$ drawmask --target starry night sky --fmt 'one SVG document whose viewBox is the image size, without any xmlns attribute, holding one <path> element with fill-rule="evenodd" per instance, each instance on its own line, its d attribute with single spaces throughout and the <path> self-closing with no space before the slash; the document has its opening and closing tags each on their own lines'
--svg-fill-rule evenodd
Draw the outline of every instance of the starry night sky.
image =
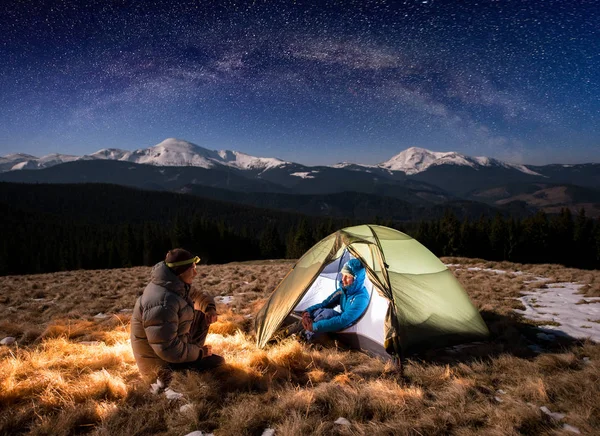
<svg viewBox="0 0 600 436">
<path fill-rule="evenodd" d="M 184 139 L 210 149 L 231 149 L 257 156 L 274 157 L 310 165 L 342 162 L 379 163 L 412 146 L 533 164 L 600 162 L 600 4 L 597 0 L 361 1 L 237 1 L 8 0 L 0 12 L 0 155 L 22 152 L 39 156 L 54 152 L 80 155 L 111 147 L 131 150 L 151 146 L 170 136 Z"/>
</svg>

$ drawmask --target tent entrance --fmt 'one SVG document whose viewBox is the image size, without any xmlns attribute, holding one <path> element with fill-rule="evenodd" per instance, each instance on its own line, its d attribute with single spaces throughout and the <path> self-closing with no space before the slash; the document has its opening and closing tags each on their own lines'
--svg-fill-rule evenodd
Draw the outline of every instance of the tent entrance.
<svg viewBox="0 0 600 436">
<path fill-rule="evenodd" d="M 387 358 L 391 358 L 384 348 L 384 332 L 385 318 L 390 302 L 377 291 L 367 275 L 365 279 L 364 284 L 370 296 L 369 304 L 366 310 L 356 323 L 341 331 L 330 335 L 350 347 L 381 356 Z M 302 312 L 307 308 L 324 300 L 336 290 L 341 280 L 341 269 L 344 264 L 353 257 L 348 250 L 344 250 L 343 255 L 326 265 L 318 276 L 307 290 L 300 301 L 293 309 L 292 316 L 287 318 L 286 323 L 300 318 Z M 338 305 L 334 310 L 340 310 Z"/>
</svg>

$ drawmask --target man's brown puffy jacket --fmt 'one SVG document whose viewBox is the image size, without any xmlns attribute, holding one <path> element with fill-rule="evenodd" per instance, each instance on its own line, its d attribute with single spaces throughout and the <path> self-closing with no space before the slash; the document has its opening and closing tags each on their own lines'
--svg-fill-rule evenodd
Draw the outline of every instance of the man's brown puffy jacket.
<svg viewBox="0 0 600 436">
<path fill-rule="evenodd" d="M 178 363 L 191 362 L 202 358 L 203 339 L 199 327 L 202 314 L 194 309 L 194 305 L 189 296 L 190 286 L 181 281 L 167 266 L 163 261 L 154 266 L 151 276 L 151 281 L 137 300 L 134 307 L 131 324 L 131 344 L 138 367 L 143 376 L 150 378 L 155 376 L 161 369 L 167 367 L 169 363 Z M 202 312 L 215 307 L 214 298 L 204 295 L 198 301 Z"/>
</svg>

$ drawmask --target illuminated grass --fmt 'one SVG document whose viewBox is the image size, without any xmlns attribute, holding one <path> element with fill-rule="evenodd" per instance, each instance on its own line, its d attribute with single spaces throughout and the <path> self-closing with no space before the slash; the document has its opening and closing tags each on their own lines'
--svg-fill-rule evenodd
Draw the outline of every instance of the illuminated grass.
<svg viewBox="0 0 600 436">
<path fill-rule="evenodd" d="M 222 435 L 262 434 L 265 428 L 274 428 L 277 435 L 328 434 L 465 434 L 557 434 L 563 425 L 540 412 L 540 405 L 566 415 L 564 421 L 588 434 L 600 433 L 599 378 L 600 346 L 589 342 L 545 344 L 543 353 L 534 353 L 529 346 L 535 343 L 535 327 L 514 315 L 515 301 L 522 291 L 533 289 L 540 284 L 527 284 L 523 276 L 456 269 L 455 273 L 481 311 L 492 333 L 491 341 L 454 351 L 435 350 L 407 359 L 403 376 L 399 375 L 392 364 L 360 353 L 332 348 L 315 349 L 289 339 L 262 350 L 256 348 L 252 329 L 254 316 L 291 265 L 287 263 L 257 262 L 202 267 L 194 287 L 215 295 L 233 295 L 232 304 L 219 306 L 220 320 L 212 326 L 207 340 L 226 360 L 226 366 L 209 373 L 177 373 L 171 387 L 185 396 L 176 402 L 151 394 L 139 375 L 129 344 L 130 309 L 148 279 L 149 267 L 102 271 L 79 271 L 19 277 L 0 277 L 4 302 L 0 307 L 0 338 L 10 335 L 17 338 L 17 345 L 0 347 L 0 434 L 59 434 L 91 433 L 99 435 L 166 434 L 183 435 L 195 430 Z M 459 259 L 446 262 L 530 273 L 563 281 L 572 281 L 578 271 L 552 266 L 532 266 Z M 578 272 L 592 293 L 600 282 L 597 272 Z M 348 427 L 333 422 L 341 416 L 351 422 Z M 183 412 L 179 407 L 190 404 Z"/>
</svg>

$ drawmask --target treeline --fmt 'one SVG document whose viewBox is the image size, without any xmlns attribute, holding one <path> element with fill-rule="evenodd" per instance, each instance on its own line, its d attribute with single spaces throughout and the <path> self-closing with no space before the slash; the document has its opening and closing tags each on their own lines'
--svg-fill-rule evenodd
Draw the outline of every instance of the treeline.
<svg viewBox="0 0 600 436">
<path fill-rule="evenodd" d="M 152 265 L 162 259 L 170 248 L 182 246 L 199 255 L 207 264 L 256 259 L 298 258 L 319 240 L 339 229 L 365 222 L 318 217 L 262 209 L 205 199 L 187 195 L 146 191 L 111 185 L 25 185 L 0 183 L 0 227 L 2 231 L 0 246 L 0 274 L 25 274 L 77 269 L 97 269 Z M 449 209 L 443 218 L 415 223 L 399 223 L 377 218 L 367 221 L 396 228 L 413 236 L 438 256 L 460 256 L 528 263 L 557 263 L 580 268 L 600 268 L 600 221 L 586 218 L 584 210 L 574 217 L 566 208 L 559 215 L 549 216 L 540 211 L 534 216 L 518 220 L 501 216 L 459 220 Z"/>
<path fill-rule="evenodd" d="M 455 256 L 474 257 L 499 261 L 504 260 L 521 263 L 555 263 L 577 268 L 592 269 L 600 268 L 600 220 L 586 217 L 585 210 L 581 209 L 575 217 L 569 209 L 565 208 L 557 215 L 548 215 L 541 211 L 532 216 L 519 220 L 508 218 L 498 214 L 493 218 L 483 216 L 477 220 L 466 219 L 459 221 L 453 213 L 447 211 L 442 219 L 420 223 L 412 235 L 438 256 Z"/>
<path fill-rule="evenodd" d="M 297 214 L 262 209 L 195 197 L 189 195 L 147 191 L 113 185 L 89 184 L 68 185 L 44 184 L 37 185 L 0 183 L 0 228 L 4 229 L 0 244 L 0 275 L 38 273 L 77 269 L 101 269 L 153 264 L 164 258 L 167 251 L 174 247 L 184 247 L 199 255 L 205 263 L 215 263 L 272 258 L 298 258 L 318 240 L 337 230 L 358 223 L 350 220 L 308 217 Z"/>
</svg>

